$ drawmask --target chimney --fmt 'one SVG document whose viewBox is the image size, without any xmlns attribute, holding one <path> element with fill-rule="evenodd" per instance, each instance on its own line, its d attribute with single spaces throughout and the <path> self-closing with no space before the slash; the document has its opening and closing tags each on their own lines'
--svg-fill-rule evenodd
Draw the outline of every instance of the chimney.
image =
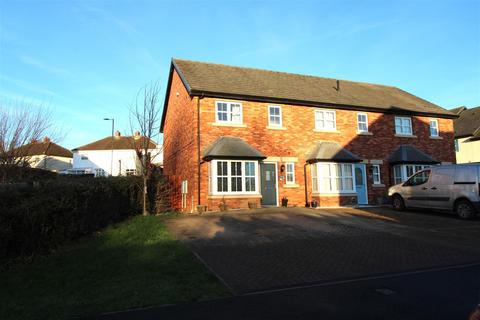
<svg viewBox="0 0 480 320">
<path fill-rule="evenodd" d="M 49 143 L 51 141 L 50 138 L 46 137 L 44 137 L 43 142 L 45 143 Z"/>
<path fill-rule="evenodd" d="M 116 130 L 118 131 L 115 131 L 115 138 L 120 138 L 121 136 L 121 135 L 120 131 Z"/>
<path fill-rule="evenodd" d="M 141 138 L 141 135 L 139 131 L 135 131 L 134 135 L 134 139 L 136 140 Z"/>
</svg>

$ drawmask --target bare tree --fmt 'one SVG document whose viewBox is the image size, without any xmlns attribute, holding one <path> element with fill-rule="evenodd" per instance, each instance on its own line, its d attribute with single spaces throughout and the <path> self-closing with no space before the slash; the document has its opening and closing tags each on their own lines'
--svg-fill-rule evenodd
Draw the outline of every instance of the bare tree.
<svg viewBox="0 0 480 320">
<path fill-rule="evenodd" d="M 151 153 L 152 149 L 157 147 L 155 143 L 158 137 L 160 126 L 160 107 L 159 103 L 160 87 L 158 82 L 154 82 L 144 86 L 139 91 L 134 102 L 130 108 L 130 126 L 134 139 L 132 139 L 137 156 L 139 165 L 141 169 L 143 196 L 143 215 L 149 215 L 148 200 L 148 179 L 151 174 L 153 167 L 152 162 L 158 153 Z"/>
<path fill-rule="evenodd" d="M 48 109 L 41 105 L 29 103 L 23 101 L 7 102 L 0 102 L 0 165 L 28 166 L 30 154 L 29 149 L 33 146 L 33 142 L 37 141 L 47 135 L 51 137 L 59 134 L 56 130 L 53 122 L 51 113 Z"/>
</svg>

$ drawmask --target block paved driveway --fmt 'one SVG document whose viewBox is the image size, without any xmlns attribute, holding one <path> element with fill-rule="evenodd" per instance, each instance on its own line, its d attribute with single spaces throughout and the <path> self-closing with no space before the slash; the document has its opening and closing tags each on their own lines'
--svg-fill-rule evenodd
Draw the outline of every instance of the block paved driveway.
<svg viewBox="0 0 480 320">
<path fill-rule="evenodd" d="M 232 211 L 225 214 L 215 214 L 200 216 L 187 216 L 165 220 L 168 228 L 190 247 L 193 252 L 236 294 L 242 294 L 272 289 L 403 272 L 415 270 L 480 262 L 480 219 L 464 221 L 447 214 L 433 214 L 426 212 L 395 212 L 388 208 L 343 209 L 270 208 L 251 211 Z"/>
</svg>

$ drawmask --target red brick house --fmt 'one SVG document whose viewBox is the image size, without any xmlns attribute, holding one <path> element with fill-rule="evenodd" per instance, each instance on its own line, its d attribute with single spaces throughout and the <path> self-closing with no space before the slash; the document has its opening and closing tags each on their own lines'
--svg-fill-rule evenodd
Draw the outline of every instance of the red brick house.
<svg viewBox="0 0 480 320">
<path fill-rule="evenodd" d="M 231 208 L 247 207 L 249 202 L 265 205 L 279 206 L 283 197 L 288 198 L 288 205 L 304 206 L 315 200 L 319 206 L 332 206 L 358 204 L 374 204 L 384 197 L 389 186 L 402 181 L 424 166 L 440 163 L 455 163 L 453 124 L 454 114 L 438 106 L 395 87 L 238 67 L 173 59 L 171 65 L 161 126 L 164 137 L 164 173 L 186 182 L 187 194 L 182 201 L 173 205 L 186 211 L 195 211 L 197 205 L 206 205 L 209 210 L 218 210 L 219 203 L 223 201 Z"/>
</svg>

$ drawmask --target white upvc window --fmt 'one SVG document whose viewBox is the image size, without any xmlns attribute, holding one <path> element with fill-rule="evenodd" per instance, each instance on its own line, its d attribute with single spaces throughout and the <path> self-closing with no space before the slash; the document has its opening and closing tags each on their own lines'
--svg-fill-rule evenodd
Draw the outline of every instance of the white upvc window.
<svg viewBox="0 0 480 320">
<path fill-rule="evenodd" d="M 433 137 L 438 137 L 439 135 L 438 124 L 438 120 L 436 119 L 430 119 L 429 123 L 430 131 L 430 136 Z"/>
<path fill-rule="evenodd" d="M 320 190 L 321 193 L 333 193 L 337 194 L 346 193 L 352 193 L 356 192 L 355 187 L 353 164 L 347 163 L 317 163 L 312 166 L 316 166 L 317 182 L 317 186 L 316 190 Z M 315 187 L 313 189 L 315 192 Z"/>
<path fill-rule="evenodd" d="M 211 193 L 215 195 L 254 194 L 259 194 L 258 175 L 258 161 L 231 160 L 211 160 Z"/>
<path fill-rule="evenodd" d="M 334 110 L 315 110 L 315 129 L 318 130 L 335 131 L 336 129 L 336 114 Z"/>
<path fill-rule="evenodd" d="M 294 163 L 287 163 L 285 164 L 286 174 L 286 184 L 294 184 L 295 182 L 295 168 Z"/>
<path fill-rule="evenodd" d="M 318 192 L 318 184 L 317 165 L 316 163 L 311 165 L 311 169 L 312 183 L 312 191 L 314 192 Z"/>
<path fill-rule="evenodd" d="M 357 131 L 363 133 L 368 132 L 368 115 L 365 113 L 358 113 L 357 116 Z"/>
<path fill-rule="evenodd" d="M 405 181 L 411 176 L 417 172 L 424 169 L 429 167 L 429 165 L 413 164 L 405 164 L 403 165 L 395 165 L 394 168 L 394 183 L 397 184 L 401 183 Z"/>
<path fill-rule="evenodd" d="M 227 123 L 242 124 L 243 122 L 242 108 L 242 104 L 237 102 L 230 102 L 216 101 L 216 123 Z"/>
<path fill-rule="evenodd" d="M 372 165 L 372 174 L 373 184 L 381 184 L 381 180 L 380 165 Z"/>
<path fill-rule="evenodd" d="M 413 134 L 412 127 L 412 121 L 410 117 L 395 117 L 395 130 L 396 134 L 401 135 L 411 135 Z"/>
<path fill-rule="evenodd" d="M 282 114 L 281 107 L 279 106 L 269 106 L 268 109 L 268 122 L 269 126 L 274 127 L 282 127 Z"/>
</svg>

